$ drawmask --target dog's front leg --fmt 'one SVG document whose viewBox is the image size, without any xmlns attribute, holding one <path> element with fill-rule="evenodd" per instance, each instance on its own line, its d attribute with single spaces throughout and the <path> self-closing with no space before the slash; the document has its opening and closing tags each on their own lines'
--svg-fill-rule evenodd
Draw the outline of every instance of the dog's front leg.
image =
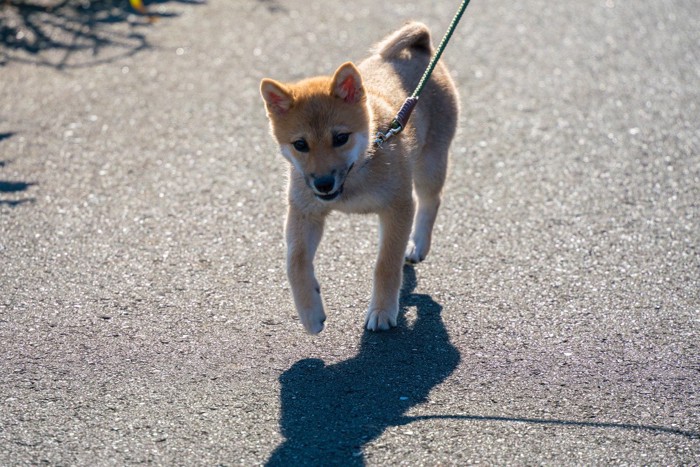
<svg viewBox="0 0 700 467">
<path fill-rule="evenodd" d="M 286 229 L 287 251 L 287 273 L 294 299 L 295 305 L 301 321 L 306 330 L 312 334 L 316 334 L 323 330 L 326 317 L 321 299 L 319 284 L 314 274 L 313 260 L 323 232 L 324 216 L 314 216 L 304 213 L 291 204 L 288 213 Z"/>
<path fill-rule="evenodd" d="M 402 202 L 395 205 L 379 214 L 380 226 L 380 247 L 374 274 L 374 282 L 371 302 L 366 317 L 366 326 L 368 330 L 387 330 L 391 327 L 396 326 L 399 309 L 399 294 L 402 278 L 402 271 L 404 260 L 404 252 L 409 238 L 414 208 L 412 198 L 408 198 Z"/>
</svg>

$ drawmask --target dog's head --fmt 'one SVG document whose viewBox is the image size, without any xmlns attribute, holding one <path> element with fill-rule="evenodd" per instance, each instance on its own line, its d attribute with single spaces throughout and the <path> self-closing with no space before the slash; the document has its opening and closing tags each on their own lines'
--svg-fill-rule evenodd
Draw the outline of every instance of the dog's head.
<svg viewBox="0 0 700 467">
<path fill-rule="evenodd" d="M 283 154 L 303 176 L 308 186 L 319 200 L 330 201 L 336 199 L 342 192 L 346 176 L 356 161 L 368 149 L 369 133 L 369 111 L 360 73 L 352 63 L 348 62 L 339 67 L 332 77 L 319 77 L 307 79 L 293 84 L 283 84 L 270 79 L 263 79 L 260 88 L 271 124 L 272 133 L 279 144 Z"/>
</svg>

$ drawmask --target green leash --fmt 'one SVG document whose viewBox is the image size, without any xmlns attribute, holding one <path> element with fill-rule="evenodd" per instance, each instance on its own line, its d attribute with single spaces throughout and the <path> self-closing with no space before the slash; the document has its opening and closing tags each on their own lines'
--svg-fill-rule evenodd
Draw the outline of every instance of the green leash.
<svg viewBox="0 0 700 467">
<path fill-rule="evenodd" d="M 437 49 L 417 86 L 412 95 L 407 98 L 390 124 L 389 128 L 385 133 L 377 132 L 374 142 L 375 146 L 381 148 L 384 143 L 393 136 L 401 132 L 405 127 L 424 87 L 431 75 L 437 63 L 448 43 L 455 29 L 468 5 L 471 0 L 463 0 L 457 12 L 451 22 Z"/>
</svg>

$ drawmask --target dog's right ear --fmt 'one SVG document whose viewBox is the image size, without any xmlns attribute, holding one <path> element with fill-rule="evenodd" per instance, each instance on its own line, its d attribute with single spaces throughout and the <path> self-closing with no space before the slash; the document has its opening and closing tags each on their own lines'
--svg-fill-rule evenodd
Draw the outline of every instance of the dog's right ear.
<svg viewBox="0 0 700 467">
<path fill-rule="evenodd" d="M 293 102 L 293 97 L 289 89 L 281 83 L 267 78 L 261 81 L 260 91 L 269 113 L 280 116 L 285 114 L 291 107 Z"/>
</svg>

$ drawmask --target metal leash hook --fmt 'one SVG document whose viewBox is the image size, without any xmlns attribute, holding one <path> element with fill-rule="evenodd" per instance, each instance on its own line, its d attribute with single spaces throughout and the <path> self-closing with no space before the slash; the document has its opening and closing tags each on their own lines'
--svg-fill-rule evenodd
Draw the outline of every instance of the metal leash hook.
<svg viewBox="0 0 700 467">
<path fill-rule="evenodd" d="M 374 143 L 377 147 L 382 148 L 382 145 L 393 136 L 401 132 L 405 127 L 410 117 L 410 116 L 418 101 L 418 97 L 410 96 L 405 101 L 392 121 L 388 130 L 384 133 L 378 130 Z"/>
</svg>

